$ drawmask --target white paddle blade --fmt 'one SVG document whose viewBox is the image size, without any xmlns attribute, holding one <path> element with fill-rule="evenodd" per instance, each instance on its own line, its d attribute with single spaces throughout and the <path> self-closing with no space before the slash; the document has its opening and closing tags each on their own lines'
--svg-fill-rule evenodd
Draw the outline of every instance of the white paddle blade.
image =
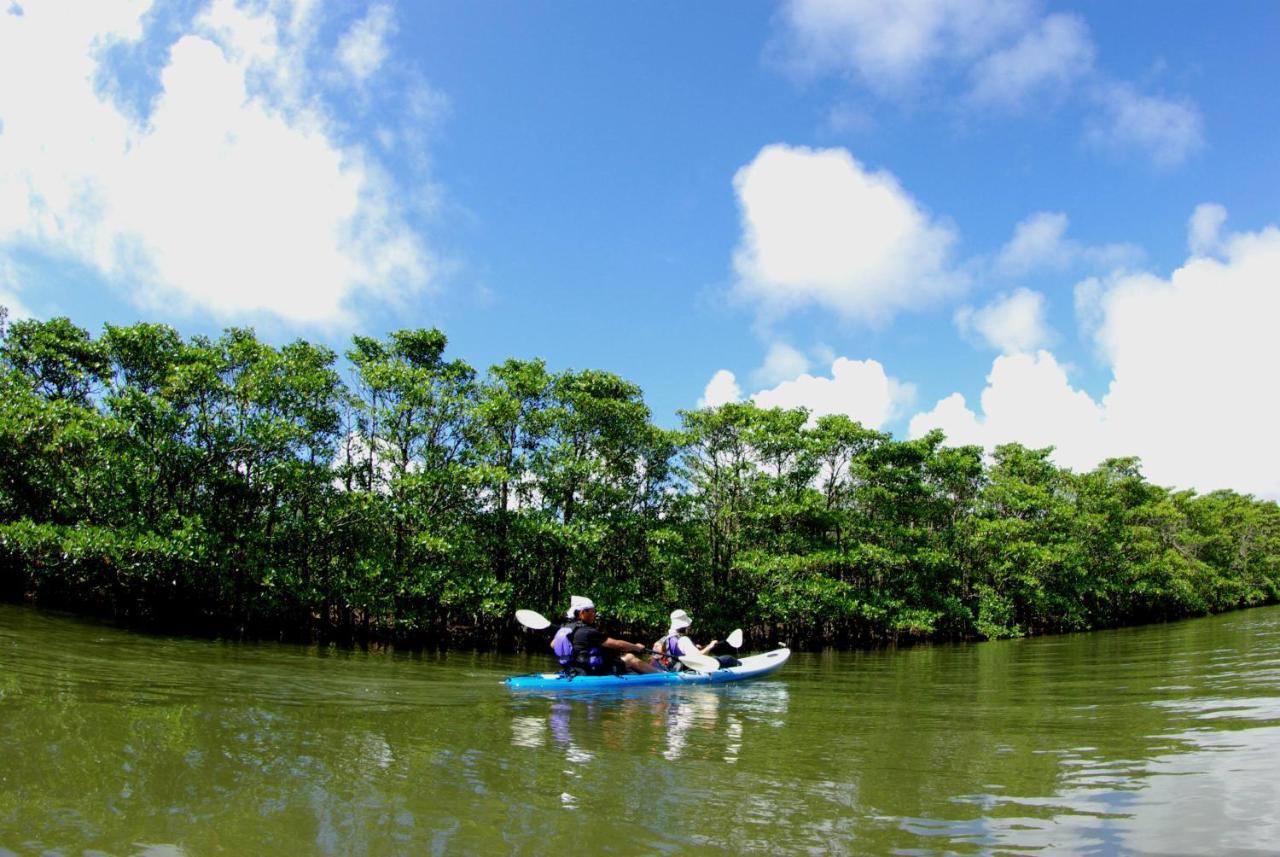
<svg viewBox="0 0 1280 857">
<path fill-rule="evenodd" d="M 716 658 L 700 654 L 683 655 L 679 659 L 683 665 L 697 672 L 703 673 L 716 672 L 720 667 L 720 663 Z"/>
<path fill-rule="evenodd" d="M 698 651 L 694 644 L 687 636 L 681 635 L 679 639 L 679 651 L 690 653 L 679 656 L 679 660 L 686 668 L 702 673 L 714 672 L 721 666 L 716 658 L 705 655 Z"/>
<path fill-rule="evenodd" d="M 743 633 L 741 629 L 735 629 L 727 636 L 726 641 L 729 645 L 735 649 L 741 648 L 743 641 Z"/>
<path fill-rule="evenodd" d="M 515 612 L 515 616 L 518 622 L 527 628 L 534 630 L 541 630 L 550 626 L 551 622 L 546 618 L 533 610 L 521 609 Z"/>
</svg>

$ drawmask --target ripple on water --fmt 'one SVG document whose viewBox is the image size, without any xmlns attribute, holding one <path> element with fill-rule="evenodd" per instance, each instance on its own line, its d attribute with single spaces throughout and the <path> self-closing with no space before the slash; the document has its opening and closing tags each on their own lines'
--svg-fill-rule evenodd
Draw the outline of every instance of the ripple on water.
<svg viewBox="0 0 1280 857">
<path fill-rule="evenodd" d="M 177 843 L 188 852 L 558 853 L 590 841 L 593 854 L 663 853 L 696 847 L 716 853 L 1167 852 L 1206 854 L 1280 841 L 1275 759 L 1280 757 L 1280 611 L 1273 608 L 1177 624 L 1038 640 L 849 653 L 797 654 L 775 679 L 716 688 L 683 688 L 574 699 L 511 695 L 497 680 L 545 665 L 545 659 L 491 655 L 405 655 L 150 637 L 0 605 L 0 751 L 0 850 L 137 853 L 141 843 Z"/>
</svg>

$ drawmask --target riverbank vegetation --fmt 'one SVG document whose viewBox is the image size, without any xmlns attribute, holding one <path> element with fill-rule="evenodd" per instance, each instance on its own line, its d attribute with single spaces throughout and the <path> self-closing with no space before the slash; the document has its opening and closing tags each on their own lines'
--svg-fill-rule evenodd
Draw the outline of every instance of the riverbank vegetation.
<svg viewBox="0 0 1280 857">
<path fill-rule="evenodd" d="M 671 608 L 686 607 L 706 630 L 742 626 L 758 641 L 847 645 L 1020 636 L 1160 621 L 1273 602 L 1280 596 L 1280 507 L 1226 490 L 1202 495 L 1150 485 L 1135 458 L 1114 458 L 1083 474 L 1054 466 L 1048 449 L 947 447 L 940 432 L 902 441 L 837 415 L 811 420 L 807 413 L 736 404 L 682 413 L 678 430 L 656 426 L 637 386 L 603 370 L 550 371 L 540 360 L 509 360 L 482 373 L 447 354 L 446 337 L 437 330 L 404 330 L 382 338 L 355 337 L 342 370 L 333 350 L 301 341 L 274 348 L 246 328 L 186 338 L 163 324 L 108 325 L 97 338 L 65 319 L 5 322 L 0 321 L 0 595 L 168 630 L 221 634 L 471 646 L 519 644 L 521 637 L 510 616 L 518 606 L 558 615 L 571 593 L 592 595 L 608 620 L 635 634 L 659 632 Z"/>
</svg>

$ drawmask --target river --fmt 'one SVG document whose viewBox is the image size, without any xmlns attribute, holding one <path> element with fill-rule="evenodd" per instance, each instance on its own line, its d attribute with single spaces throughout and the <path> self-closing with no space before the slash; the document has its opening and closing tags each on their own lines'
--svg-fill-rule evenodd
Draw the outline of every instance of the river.
<svg viewBox="0 0 1280 857">
<path fill-rule="evenodd" d="M 865 652 L 797 653 L 778 675 L 752 683 L 565 698 L 514 695 L 498 682 L 506 675 L 548 667 L 543 656 L 366 652 L 149 636 L 15 606 L 0 604 L 0 854 L 202 855 L 207 854 L 664 854 L 695 849 L 701 854 L 1076 853 L 1266 853 L 1280 845 L 1280 606 L 1172 624 L 1041 639 Z"/>
</svg>

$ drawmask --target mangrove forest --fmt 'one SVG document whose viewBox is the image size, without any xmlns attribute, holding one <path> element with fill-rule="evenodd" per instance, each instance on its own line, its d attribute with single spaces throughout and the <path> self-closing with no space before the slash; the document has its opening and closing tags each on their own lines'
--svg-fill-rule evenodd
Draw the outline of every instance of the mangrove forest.
<svg viewBox="0 0 1280 857">
<path fill-rule="evenodd" d="M 356 335 L 344 355 L 302 340 L 275 347 L 243 327 L 213 337 L 185 336 L 165 324 L 107 325 L 97 337 L 65 318 L 7 321 L 0 312 L 0 597 L 181 633 L 458 647 L 520 646 L 516 607 L 560 615 L 572 594 L 591 595 L 614 628 L 657 634 L 673 607 L 686 608 L 708 629 L 742 626 L 752 638 L 815 647 L 1026 636 L 1162 621 L 1274 602 L 1280 594 L 1280 506 L 1226 490 L 1203 494 L 1149 484 L 1136 458 L 1113 458 L 1081 474 L 1055 465 L 1051 449 L 949 447 L 939 431 L 903 441 L 849 419 L 738 403 L 681 412 L 676 429 L 657 425 L 637 385 L 600 369 L 552 371 L 540 360 L 511 359 L 482 372 L 447 353 L 447 337 L 437 330 L 398 330 L 381 339 Z"/>
</svg>

